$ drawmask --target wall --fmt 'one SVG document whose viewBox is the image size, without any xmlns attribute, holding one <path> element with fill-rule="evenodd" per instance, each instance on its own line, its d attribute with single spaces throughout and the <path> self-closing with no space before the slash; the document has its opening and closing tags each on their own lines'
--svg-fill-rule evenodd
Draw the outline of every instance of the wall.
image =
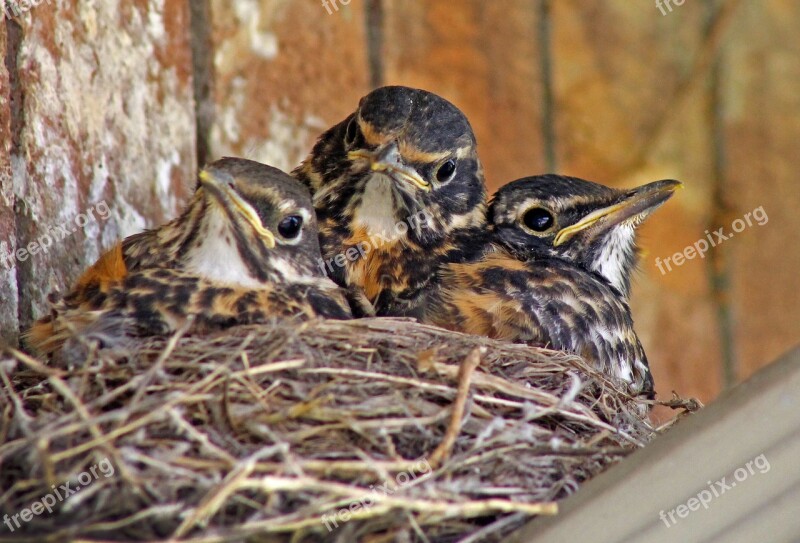
<svg viewBox="0 0 800 543">
<path fill-rule="evenodd" d="M 557 2 L 543 0 L 449 1 L 337 0 L 232 0 L 46 1 L 0 25 L 0 49 L 6 60 L 0 74 L 0 245 L 22 247 L 105 201 L 111 213 L 107 219 L 91 221 L 51 247 L 6 269 L 0 261 L 0 330 L 7 341 L 46 309 L 46 293 L 63 288 L 113 240 L 173 216 L 191 189 L 197 164 L 226 155 L 245 156 L 289 169 L 301 160 L 320 131 L 345 117 L 373 85 L 399 83 L 441 92 L 465 111 L 474 125 L 491 187 L 518 177 L 553 170 L 617 186 L 630 186 L 665 177 L 682 178 L 687 187 L 644 225 L 641 242 L 647 252 L 634 288 L 633 306 L 639 333 L 648 352 L 662 397 L 674 390 L 709 401 L 725 383 L 742 379 L 790 348 L 800 337 L 800 309 L 793 294 L 800 265 L 800 247 L 790 236 L 800 228 L 800 193 L 793 184 L 800 127 L 800 35 L 795 32 L 800 6 L 790 0 L 669 3 L 663 14 L 654 2 L 603 1 Z M 748 227 L 706 254 L 662 273 L 656 264 L 691 244 L 761 206 L 769 222 Z"/>
</svg>

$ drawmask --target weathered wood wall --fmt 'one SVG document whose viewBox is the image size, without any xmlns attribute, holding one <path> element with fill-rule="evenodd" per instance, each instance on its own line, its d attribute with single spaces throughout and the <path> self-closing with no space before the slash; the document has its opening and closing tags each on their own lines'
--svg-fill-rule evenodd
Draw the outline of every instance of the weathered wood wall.
<svg viewBox="0 0 800 543">
<path fill-rule="evenodd" d="M 304 156 L 318 133 L 347 114 L 373 85 L 399 83 L 438 91 L 462 108 L 473 121 L 491 187 L 522 176 L 552 169 L 621 187 L 665 177 L 681 178 L 688 186 L 646 224 L 641 238 L 648 252 L 634 290 L 634 312 L 663 397 L 672 390 L 709 400 L 727 380 L 740 380 L 800 340 L 800 310 L 796 293 L 800 246 L 792 238 L 800 228 L 800 192 L 795 188 L 800 124 L 800 4 L 787 0 L 670 3 L 663 15 L 654 2 L 604 1 L 486 0 L 349 0 L 232 0 L 44 1 L 4 20 L 0 31 L 0 183 L 0 258 L 66 226 L 69 234 L 46 249 L 0 262 L 0 329 L 5 340 L 14 341 L 18 331 L 46 309 L 46 293 L 62 288 L 114 240 L 173 216 L 192 187 L 197 164 L 224 155 L 246 156 L 290 170 Z M 752 226 L 707 253 L 662 274 L 655 263 L 685 248 L 757 208 L 762 208 L 769 222 Z M 90 211 L 97 217 L 78 228 L 75 218 Z"/>
<path fill-rule="evenodd" d="M 46 310 L 46 294 L 63 288 L 118 238 L 172 217 L 192 187 L 195 168 L 195 129 L 188 5 L 181 2 L 88 2 L 45 1 L 5 21 L 1 31 L 6 48 L 0 111 L 4 150 L 0 165 L 4 172 L 0 258 L 16 250 L 15 257 L 0 263 L 4 276 L 0 325 L 6 338 Z M 13 267 L 7 271 L 4 264 L 12 260 Z"/>
</svg>

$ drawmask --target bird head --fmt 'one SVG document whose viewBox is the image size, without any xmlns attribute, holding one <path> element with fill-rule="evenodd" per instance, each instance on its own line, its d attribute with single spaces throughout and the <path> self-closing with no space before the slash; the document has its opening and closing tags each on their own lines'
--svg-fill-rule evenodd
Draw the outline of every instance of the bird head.
<svg viewBox="0 0 800 543">
<path fill-rule="evenodd" d="M 384 234 L 392 231 L 395 225 L 412 217 L 422 217 L 422 227 L 407 232 L 421 246 L 443 238 L 455 229 L 485 225 L 485 190 L 482 167 L 476 152 L 476 141 L 470 125 L 463 113 L 451 103 L 432 93 L 406 87 L 392 86 L 376 89 L 361 100 L 356 111 L 322 135 L 310 156 L 299 169 L 310 181 L 316 207 L 321 217 L 333 217 L 337 222 L 365 228 L 369 234 Z"/>
<path fill-rule="evenodd" d="M 672 196 L 673 192 L 682 185 L 679 181 L 671 180 L 656 181 L 633 189 L 616 189 L 576 178 L 556 175 L 543 175 L 520 179 L 506 185 L 496 193 L 490 206 L 489 215 L 496 235 L 501 243 L 523 258 L 529 258 L 538 254 L 562 257 L 602 276 L 626 297 L 629 292 L 631 277 L 637 261 L 636 228 L 657 208 Z"/>
<path fill-rule="evenodd" d="M 195 197 L 183 215 L 194 216 L 193 220 L 177 221 L 177 224 L 191 225 L 191 232 L 186 235 L 181 245 L 183 268 L 206 278 L 246 286 L 254 286 L 273 281 L 294 281 L 298 279 L 323 276 L 318 266 L 320 253 L 315 215 L 308 190 L 287 174 L 275 168 L 251 161 L 237 158 L 225 158 L 211 164 L 200 172 Z"/>
</svg>

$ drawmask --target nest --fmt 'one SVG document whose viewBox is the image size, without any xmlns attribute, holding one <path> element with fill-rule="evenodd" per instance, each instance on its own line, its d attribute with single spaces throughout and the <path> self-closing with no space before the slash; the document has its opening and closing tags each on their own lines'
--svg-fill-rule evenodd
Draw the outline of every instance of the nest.
<svg viewBox="0 0 800 543">
<path fill-rule="evenodd" d="M 184 541 L 188 542 L 271 541 L 496 541 L 534 516 L 556 514 L 556 501 L 570 494 L 583 482 L 646 443 L 655 434 L 635 400 L 576 356 L 450 332 L 401 319 L 366 319 L 346 322 L 320 321 L 240 327 L 215 336 L 197 337 L 182 335 L 137 341 L 122 351 L 92 349 L 85 364 L 74 368 L 54 368 L 11 349 L 0 360 L 0 514 L 8 514 L 15 539 L 26 541 Z M 8 537 L 9 525 L 0 525 L 0 532 Z"/>
</svg>

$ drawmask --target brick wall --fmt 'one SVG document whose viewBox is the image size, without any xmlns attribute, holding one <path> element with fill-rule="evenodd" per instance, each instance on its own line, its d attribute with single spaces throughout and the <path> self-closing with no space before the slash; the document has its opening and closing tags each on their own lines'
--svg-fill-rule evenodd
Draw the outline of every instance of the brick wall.
<svg viewBox="0 0 800 543">
<path fill-rule="evenodd" d="M 316 0 L 141 0 L 135 2 L 43 0 L 39 5 L 0 25 L 0 186 L 0 249 L 21 248 L 69 224 L 69 234 L 38 254 L 0 264 L 0 333 L 8 341 L 46 309 L 46 293 L 64 288 L 99 252 L 119 238 L 172 217 L 191 189 L 197 164 L 226 155 L 245 156 L 289 169 L 301 160 L 320 131 L 347 115 L 372 85 L 397 83 L 426 88 L 446 96 L 466 112 L 475 127 L 490 186 L 551 169 L 619 187 L 670 176 L 684 180 L 687 187 L 645 225 L 641 241 L 648 252 L 634 288 L 633 305 L 639 332 L 651 360 L 662 397 L 672 390 L 709 400 L 728 378 L 741 379 L 794 345 L 800 337 L 800 311 L 794 295 L 800 264 L 800 247 L 791 236 L 800 229 L 800 195 L 794 180 L 800 128 L 800 36 L 794 31 L 800 8 L 793 0 L 725 1 L 717 11 L 706 2 L 686 2 L 663 15 L 653 2 L 606 1 L 474 0 L 352 0 L 347 3 Z M 676 252 L 761 206 L 770 222 L 747 228 L 708 253 L 662 274 L 654 261 Z M 75 218 L 97 208 L 99 202 L 107 203 L 109 214 L 75 228 Z"/>
</svg>

